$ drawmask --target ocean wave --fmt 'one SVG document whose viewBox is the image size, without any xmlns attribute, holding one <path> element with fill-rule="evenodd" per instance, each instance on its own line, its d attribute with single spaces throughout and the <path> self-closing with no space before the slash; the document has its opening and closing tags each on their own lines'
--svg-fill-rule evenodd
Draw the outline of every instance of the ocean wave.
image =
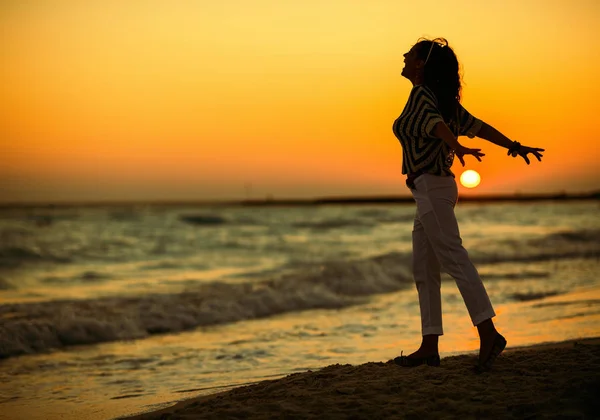
<svg viewBox="0 0 600 420">
<path fill-rule="evenodd" d="M 11 241 L 33 236 L 34 232 L 30 229 L 22 227 L 9 227 L 0 229 L 0 241 L 4 243 Z"/>
<path fill-rule="evenodd" d="M 539 252 L 527 252 L 511 254 L 483 254 L 471 256 L 472 261 L 477 264 L 492 264 L 512 262 L 521 263 L 537 262 L 552 261 L 568 259 L 585 259 L 590 258 L 595 259 L 600 258 L 600 250 L 596 249 L 586 249 L 584 250 L 563 251 L 555 250 L 551 250 Z M 537 277 L 543 277 L 542 275 Z"/>
<path fill-rule="evenodd" d="M 531 279 L 538 278 L 546 278 L 550 277 L 550 272 L 541 272 L 533 271 L 524 270 L 520 271 L 505 273 L 489 273 L 481 276 L 486 280 L 497 279 L 508 280 L 506 279 L 513 280 Z"/>
<path fill-rule="evenodd" d="M 331 219 L 329 220 L 317 221 L 311 222 L 307 221 L 294 223 L 292 226 L 296 228 L 307 228 L 317 230 L 324 230 L 341 228 L 350 227 L 354 227 L 371 226 L 373 225 L 364 221 L 345 219 Z"/>
<path fill-rule="evenodd" d="M 137 211 L 133 209 L 125 209 L 123 210 L 113 211 L 108 214 L 108 219 L 116 221 L 128 222 L 141 220 L 141 214 Z"/>
<path fill-rule="evenodd" d="M 45 262 L 43 261 L 61 263 L 70 261 L 67 258 L 45 253 L 37 249 L 31 248 L 24 246 L 10 246 L 0 248 L 0 267 L 5 268 L 14 268 L 26 263 L 39 262 Z"/>
<path fill-rule="evenodd" d="M 371 219 L 378 223 L 404 223 L 413 222 L 415 218 L 415 214 L 413 212 L 407 213 L 393 213 L 388 210 L 378 209 L 368 209 L 357 212 L 357 217 L 363 217 Z"/>
<path fill-rule="evenodd" d="M 0 358 L 46 351 L 67 346 L 146 337 L 153 334 L 178 332 L 199 327 L 266 317 L 282 313 L 312 309 L 329 309 L 340 308 L 364 302 L 368 295 L 393 291 L 408 287 L 412 284 L 408 263 L 410 256 L 401 254 L 352 262 L 332 262 L 310 268 L 304 272 L 286 275 L 258 283 L 212 283 L 203 285 L 179 294 L 103 298 L 83 301 L 57 301 L 0 305 Z"/>
<path fill-rule="evenodd" d="M 24 215 L 24 220 L 31 222 L 38 227 L 42 227 L 49 226 L 57 222 L 77 220 L 80 216 L 76 214 L 54 214 L 34 213 Z"/>
<path fill-rule="evenodd" d="M 105 273 L 102 273 L 94 271 L 86 271 L 77 276 L 77 279 L 87 282 L 93 282 L 106 280 L 111 278 L 111 276 Z"/>
<path fill-rule="evenodd" d="M 72 277 L 68 276 L 69 277 L 51 276 L 45 277 L 40 280 L 42 283 L 51 284 L 72 284 L 73 280 L 85 283 L 95 283 L 102 282 L 113 278 L 107 274 L 94 271 L 86 271 Z"/>
<path fill-rule="evenodd" d="M 142 270 L 147 270 L 151 271 L 152 270 L 175 269 L 179 269 L 184 267 L 184 264 L 178 262 L 170 261 L 161 261 L 163 262 L 152 263 L 146 264 L 139 267 Z"/>
<path fill-rule="evenodd" d="M 15 286 L 10 282 L 4 278 L 2 277 L 0 277 L 0 290 L 10 290 L 15 288 Z"/>
<path fill-rule="evenodd" d="M 227 223 L 226 219 L 220 216 L 214 215 L 180 215 L 179 219 L 183 222 L 194 225 L 207 226 L 223 225 Z"/>
<path fill-rule="evenodd" d="M 473 261 L 477 263 L 486 263 L 488 264 L 510 262 L 538 262 L 576 258 L 600 258 L 600 229 L 588 229 L 586 230 L 573 230 L 550 233 L 539 238 L 531 239 L 527 241 L 504 241 L 503 244 L 507 252 L 486 253 L 484 252 L 474 252 Z"/>
<path fill-rule="evenodd" d="M 330 261 L 320 264 L 299 266 L 276 277 L 271 271 L 264 274 L 263 281 L 202 284 L 179 294 L 109 297 L 82 301 L 57 301 L 0 305 L 0 359 L 22 354 L 41 352 L 72 345 L 141 338 L 154 334 L 179 332 L 200 327 L 272 316 L 283 313 L 313 309 L 337 309 L 364 302 L 370 295 L 390 292 L 413 287 L 410 253 L 395 252 L 361 260 L 341 261 Z M 475 264 L 489 264 L 511 262 L 529 262 L 570 258 L 598 258 L 600 254 L 600 233 L 596 230 L 555 232 L 543 238 L 523 243 L 513 251 L 486 254 L 474 251 L 472 256 Z M 7 257 L 33 261 L 48 257 L 29 248 L 0 248 L 0 262 Z M 529 272 L 525 270 L 520 273 L 515 272 L 496 276 L 492 279 L 507 279 L 529 276 L 545 277 L 547 273 Z M 98 273 L 90 273 L 86 276 L 92 281 L 98 280 Z M 522 300 L 533 300 L 535 296 L 514 296 Z"/>
<path fill-rule="evenodd" d="M 546 292 L 542 292 L 520 293 L 515 293 L 509 296 L 514 300 L 521 301 L 525 302 L 526 301 L 540 300 L 545 298 L 554 296 L 565 293 L 560 291 L 550 291 Z"/>
<path fill-rule="evenodd" d="M 549 241 L 554 244 L 562 244 L 566 243 L 570 244 L 577 243 L 591 243 L 600 244 L 600 229 L 585 229 L 587 230 L 567 231 L 556 232 L 546 236 L 542 241 L 547 245 Z M 540 243 L 539 239 L 537 242 Z"/>
</svg>

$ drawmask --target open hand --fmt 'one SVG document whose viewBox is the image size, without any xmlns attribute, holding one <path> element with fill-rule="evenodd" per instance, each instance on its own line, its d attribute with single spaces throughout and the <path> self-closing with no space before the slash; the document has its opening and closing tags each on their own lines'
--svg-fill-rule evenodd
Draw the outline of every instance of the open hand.
<svg viewBox="0 0 600 420">
<path fill-rule="evenodd" d="M 473 149 L 464 147 L 460 147 L 462 148 L 455 150 L 455 155 L 457 156 L 463 167 L 465 166 L 465 162 L 463 156 L 466 155 L 473 155 L 477 160 L 481 162 L 482 161 L 481 157 L 485 156 L 485 154 L 481 152 L 481 149 Z"/>
<path fill-rule="evenodd" d="M 533 148 L 521 145 L 519 149 L 519 151 L 509 152 L 508 154 L 513 156 L 511 157 L 517 157 L 515 156 L 520 155 L 525 160 L 528 165 L 530 164 L 530 161 L 527 155 L 531 152 L 537 159 L 540 163 L 543 156 L 543 155 L 540 153 L 545 151 L 545 149 L 539 148 Z"/>
</svg>

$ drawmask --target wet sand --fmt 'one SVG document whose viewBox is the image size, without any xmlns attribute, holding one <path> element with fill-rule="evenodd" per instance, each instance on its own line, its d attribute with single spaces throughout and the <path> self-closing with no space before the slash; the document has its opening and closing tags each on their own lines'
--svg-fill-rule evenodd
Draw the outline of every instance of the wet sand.
<svg viewBox="0 0 600 420">
<path fill-rule="evenodd" d="M 219 393 L 185 400 L 165 409 L 126 418 L 131 419 L 342 419 L 512 418 L 516 419 L 533 418 L 590 419 L 600 415 L 600 338 L 584 339 L 519 348 L 510 348 L 510 337 L 509 346 L 496 361 L 492 371 L 477 375 L 473 370 L 478 355 L 470 354 L 443 358 L 439 368 L 424 366 L 413 368 L 402 368 L 390 362 L 356 365 L 330 365 L 319 370 L 293 374 L 276 380 L 269 380 Z"/>
</svg>

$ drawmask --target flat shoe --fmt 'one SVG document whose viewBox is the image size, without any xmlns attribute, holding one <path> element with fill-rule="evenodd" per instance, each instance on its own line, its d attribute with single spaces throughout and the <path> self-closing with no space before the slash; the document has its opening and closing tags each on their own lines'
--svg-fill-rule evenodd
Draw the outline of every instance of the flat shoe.
<svg viewBox="0 0 600 420">
<path fill-rule="evenodd" d="M 400 366 L 405 367 L 416 367 L 425 364 L 436 367 L 440 366 L 440 358 L 438 353 L 434 355 L 426 357 L 411 357 L 405 356 L 401 355 L 393 359 L 394 363 Z"/>
<path fill-rule="evenodd" d="M 479 362 L 475 369 L 476 373 L 482 373 L 490 370 L 495 360 L 502 352 L 505 348 L 507 344 L 506 339 L 502 335 L 498 333 L 494 339 L 493 347 L 487 359 L 482 362 Z"/>
</svg>

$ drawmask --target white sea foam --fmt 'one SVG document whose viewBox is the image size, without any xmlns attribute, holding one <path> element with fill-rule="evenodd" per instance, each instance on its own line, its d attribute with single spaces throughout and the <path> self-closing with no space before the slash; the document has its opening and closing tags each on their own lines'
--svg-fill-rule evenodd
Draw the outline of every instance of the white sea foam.
<svg viewBox="0 0 600 420">
<path fill-rule="evenodd" d="M 183 331 L 198 327 L 265 317 L 287 312 L 319 308 L 339 308 L 362 302 L 367 295 L 394 291 L 412 284 L 406 255 L 396 254 L 372 259 L 350 262 L 333 262 L 301 272 L 257 283 L 229 283 L 215 282 L 178 294 L 152 295 L 129 297 L 114 297 L 90 300 L 41 302 L 37 303 L 0 305 L 0 357 L 4 358 L 20 354 L 40 352 L 69 345 L 86 344 L 143 337 L 153 334 Z"/>
</svg>

